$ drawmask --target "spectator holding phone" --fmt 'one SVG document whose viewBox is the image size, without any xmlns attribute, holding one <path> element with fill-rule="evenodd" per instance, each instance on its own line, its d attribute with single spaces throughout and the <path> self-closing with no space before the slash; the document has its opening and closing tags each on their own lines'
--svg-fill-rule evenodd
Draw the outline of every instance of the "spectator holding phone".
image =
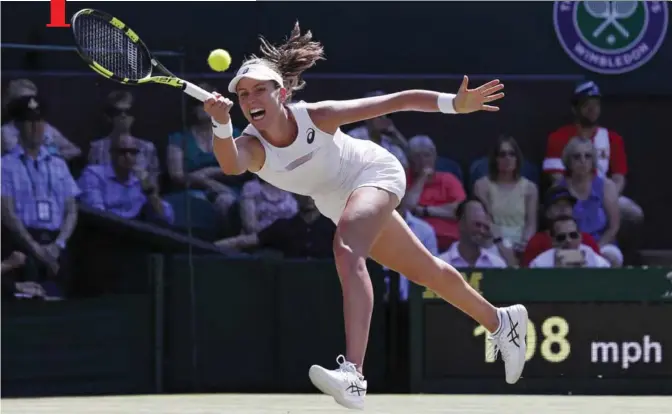
<svg viewBox="0 0 672 414">
<path fill-rule="evenodd" d="M 610 266 L 608 261 L 582 242 L 582 237 L 575 219 L 570 216 L 559 216 L 551 223 L 550 234 L 553 240 L 554 247 L 537 256 L 530 264 L 529 268 L 594 267 L 600 267 L 605 268 Z"/>
<path fill-rule="evenodd" d="M 546 223 L 550 224 L 557 218 L 563 216 L 573 216 L 573 209 L 578 200 L 564 187 L 556 186 L 548 190 L 545 196 L 544 206 Z M 521 262 L 521 266 L 526 267 L 539 255 L 553 247 L 553 240 L 548 230 L 537 232 L 530 240 L 525 248 Z M 581 237 L 582 243 L 590 247 L 598 254 L 600 254 L 600 248 L 594 238 L 588 233 L 582 232 Z"/>
</svg>

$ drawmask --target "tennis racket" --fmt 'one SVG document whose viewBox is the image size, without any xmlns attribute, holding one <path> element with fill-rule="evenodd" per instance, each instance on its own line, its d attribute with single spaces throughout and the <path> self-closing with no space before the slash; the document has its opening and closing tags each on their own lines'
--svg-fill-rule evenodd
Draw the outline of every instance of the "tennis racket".
<svg viewBox="0 0 672 414">
<path fill-rule="evenodd" d="M 153 83 L 168 85 L 180 89 L 187 94 L 203 102 L 214 95 L 193 84 L 177 77 L 154 58 L 148 48 L 135 32 L 118 19 L 102 11 L 91 9 L 82 9 L 73 16 L 71 23 L 78 53 L 95 72 L 109 79 L 123 84 L 134 85 Z M 156 71 L 160 72 L 159 76 L 154 75 Z"/>
</svg>

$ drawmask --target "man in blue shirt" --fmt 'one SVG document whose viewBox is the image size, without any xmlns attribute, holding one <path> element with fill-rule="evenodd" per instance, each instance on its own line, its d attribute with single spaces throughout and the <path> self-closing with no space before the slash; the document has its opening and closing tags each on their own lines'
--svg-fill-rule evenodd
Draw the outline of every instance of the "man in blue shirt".
<svg viewBox="0 0 672 414">
<path fill-rule="evenodd" d="M 64 160 L 57 156 L 51 155 L 44 145 L 44 124 L 42 107 L 38 97 L 29 97 L 14 104 L 20 106 L 14 108 L 14 120 L 20 133 L 19 144 L 2 158 L 2 176 L 1 205 L 3 226 L 8 232 L 8 237 L 3 237 L 3 253 L 16 250 L 24 252 L 37 261 L 38 275 L 46 290 L 49 297 L 56 299 L 63 297 L 69 290 L 66 251 L 67 243 L 75 228 L 77 221 L 77 209 L 75 198 L 79 195 L 79 190 Z"/>
<path fill-rule="evenodd" d="M 160 198 L 156 186 L 150 176 L 146 176 L 141 179 L 136 175 L 135 170 L 138 155 L 140 151 L 135 140 L 129 136 L 125 136 L 113 141 L 110 148 L 110 162 L 103 164 L 91 164 L 86 167 L 79 179 L 79 184 L 82 191 L 80 199 L 81 203 L 90 207 L 106 211 L 127 219 L 144 219 L 155 222 L 172 224 L 174 220 L 174 213 L 171 205 Z"/>
</svg>

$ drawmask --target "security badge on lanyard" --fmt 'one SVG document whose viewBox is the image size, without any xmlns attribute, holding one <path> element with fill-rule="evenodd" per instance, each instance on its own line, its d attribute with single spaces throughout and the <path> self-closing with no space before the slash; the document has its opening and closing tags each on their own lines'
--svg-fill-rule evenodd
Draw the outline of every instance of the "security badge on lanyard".
<svg viewBox="0 0 672 414">
<path fill-rule="evenodd" d="M 41 196 L 37 192 L 37 184 L 31 172 L 29 165 L 29 160 L 24 159 L 24 165 L 26 169 L 27 175 L 31 183 L 33 199 L 35 199 L 36 215 L 38 221 L 45 222 L 52 222 L 52 201 L 48 198 L 52 196 L 52 188 L 51 169 L 48 163 L 49 159 L 46 159 L 47 187 L 47 193 Z M 36 159 L 33 164 L 37 173 L 41 176 L 39 168 L 39 164 Z"/>
<path fill-rule="evenodd" d="M 37 217 L 39 221 L 46 222 L 52 222 L 52 213 L 51 202 L 47 200 L 36 200 L 37 213 Z"/>
</svg>

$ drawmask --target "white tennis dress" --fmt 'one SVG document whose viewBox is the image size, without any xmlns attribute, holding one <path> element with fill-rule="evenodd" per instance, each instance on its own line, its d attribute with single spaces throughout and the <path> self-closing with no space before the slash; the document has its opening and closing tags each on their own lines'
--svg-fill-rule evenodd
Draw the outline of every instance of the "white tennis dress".
<svg viewBox="0 0 672 414">
<path fill-rule="evenodd" d="M 332 135 L 318 129 L 310 118 L 305 101 L 288 105 L 298 125 L 298 134 L 293 144 L 282 148 L 276 147 L 265 140 L 257 129 L 250 124 L 244 129 L 243 134 L 257 137 L 265 149 L 265 164 L 256 174 L 262 179 L 283 190 L 312 197 L 320 212 L 337 224 L 344 210 L 349 197 L 355 189 L 368 186 L 384 189 L 394 194 L 401 200 L 405 193 L 406 185 L 406 177 L 404 169 L 398 160 L 384 148 L 370 141 L 360 140 L 350 137 L 339 129 Z"/>
</svg>

